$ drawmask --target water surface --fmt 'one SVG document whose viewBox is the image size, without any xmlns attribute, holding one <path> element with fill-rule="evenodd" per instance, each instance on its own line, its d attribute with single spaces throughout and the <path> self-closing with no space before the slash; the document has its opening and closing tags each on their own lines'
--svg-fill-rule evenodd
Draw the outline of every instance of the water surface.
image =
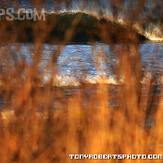
<svg viewBox="0 0 163 163">
<path fill-rule="evenodd" d="M 60 45 L 44 44 L 40 50 L 41 58 L 38 65 L 38 73 L 40 73 L 42 77 L 42 83 L 46 85 L 52 76 L 54 82 L 54 86 L 63 87 L 63 89 L 58 89 L 65 95 L 56 102 L 61 106 L 64 107 L 63 105 L 65 100 L 69 97 L 81 91 L 81 87 L 77 87 L 83 82 L 93 84 L 99 83 L 112 84 L 109 88 L 111 93 L 113 94 L 113 98 L 108 102 L 111 107 L 115 108 L 121 105 L 118 100 L 119 85 L 123 84 L 123 78 L 121 81 L 117 81 L 115 70 L 119 62 L 118 56 L 119 55 L 123 55 L 123 50 L 128 48 L 124 45 L 120 44 L 114 45 L 114 48 L 109 45 L 101 43 L 98 43 L 93 45 L 89 44 L 71 44 L 64 46 Z M 146 85 L 146 81 L 154 75 L 153 90 L 154 94 L 151 94 L 152 98 L 159 97 L 163 98 L 163 87 L 162 85 L 163 81 L 162 77 L 163 73 L 163 44 L 155 43 L 146 43 L 144 44 L 140 44 L 137 52 L 140 57 L 141 62 L 142 66 L 142 83 Z M 5 44 L 0 46 L 0 66 L 0 71 L 7 76 L 17 67 L 18 63 L 24 61 L 30 68 L 33 64 L 34 53 L 36 55 L 36 46 L 33 44 Z M 61 50 L 57 60 L 52 69 L 49 69 L 49 62 L 51 58 L 55 55 L 58 49 Z M 91 87 L 84 90 L 86 96 L 92 96 L 95 92 L 94 88 Z M 0 107 L 3 107 L 6 102 L 4 102 L 3 98 L 0 98 Z M 146 87 L 143 87 L 143 96 L 148 96 L 146 89 Z M 57 72 L 55 75 L 52 71 L 56 64 Z M 158 105 L 157 101 L 154 100 L 150 105 Z M 115 53 L 115 49 L 119 49 L 119 53 L 118 55 Z M 129 55 L 132 55 L 133 51 L 129 51 Z M 83 105 L 87 104 L 85 101 Z M 67 88 L 64 86 L 68 86 Z"/>
<path fill-rule="evenodd" d="M 40 67 L 40 71 L 45 72 L 45 80 L 49 79 L 48 78 L 48 70 L 47 66 L 52 56 L 55 55 L 56 51 L 59 47 L 61 50 L 57 60 L 57 72 L 58 80 L 67 82 L 67 84 L 73 80 L 77 83 L 83 80 L 94 83 L 98 82 L 98 78 L 105 76 L 106 78 L 106 82 L 115 82 L 115 74 L 114 70 L 118 63 L 119 62 L 118 57 L 115 53 L 113 48 L 106 44 L 98 43 L 94 45 L 84 44 L 77 45 L 77 44 L 68 45 L 64 46 L 58 45 L 44 44 L 41 49 L 41 60 L 39 65 Z M 162 77 L 163 71 L 163 44 L 155 43 L 146 43 L 144 44 L 140 44 L 138 48 L 138 54 L 140 55 L 141 59 L 142 68 L 143 72 L 147 72 L 153 74 L 157 74 Z M 5 45 L 0 45 L 0 55 L 2 56 L 6 53 L 12 64 L 13 64 L 19 60 L 24 60 L 27 64 L 32 65 L 33 61 L 32 59 L 35 52 L 36 53 L 34 44 L 9 44 Z M 8 67 L 9 62 L 4 59 L 0 61 L 1 68 Z M 121 50 L 124 45 L 115 45 Z M 119 53 L 119 55 L 123 55 L 123 51 Z M 128 52 L 132 55 L 133 52 Z"/>
</svg>

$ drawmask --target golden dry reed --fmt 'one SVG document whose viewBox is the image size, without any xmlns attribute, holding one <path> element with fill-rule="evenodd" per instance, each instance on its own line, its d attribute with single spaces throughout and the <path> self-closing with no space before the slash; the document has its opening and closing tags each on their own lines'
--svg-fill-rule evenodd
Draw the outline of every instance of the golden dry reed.
<svg viewBox="0 0 163 163">
<path fill-rule="evenodd" d="M 112 97 L 112 93 L 109 90 L 112 85 L 106 84 L 95 84 L 81 83 L 76 92 L 72 96 L 68 97 L 64 97 L 64 90 L 73 89 L 69 87 L 59 88 L 54 86 L 53 77 L 57 71 L 56 61 L 63 48 L 58 48 L 53 57 L 49 62 L 48 67 L 52 75 L 51 80 L 45 85 L 40 84 L 43 77 L 39 70 L 38 66 L 41 61 L 41 48 L 45 38 L 39 38 L 39 34 L 40 30 L 44 32 L 49 32 L 51 27 L 49 24 L 49 29 L 43 27 L 40 22 L 34 29 L 37 37 L 34 42 L 35 48 L 35 52 L 33 56 L 33 64 L 30 66 L 22 61 L 13 64 L 10 54 L 0 53 L 0 62 L 8 62 L 7 66 L 5 70 L 0 73 L 0 97 L 9 102 L 4 107 L 0 114 L 0 163 L 8 163 L 12 162 L 21 163 L 46 163 L 97 162 L 101 163 L 101 160 L 71 160 L 67 155 L 71 153 L 110 154 L 151 154 L 160 154 L 163 150 L 163 101 L 161 96 L 162 90 L 161 82 L 159 83 L 161 88 L 160 96 L 157 98 L 154 97 L 152 92 L 154 85 L 155 78 L 147 79 L 144 85 L 140 83 L 142 79 L 141 62 L 137 44 L 126 44 L 121 46 L 111 45 L 112 49 L 119 59 L 119 64 L 115 71 L 118 82 L 123 78 L 123 82 L 119 86 L 118 100 L 120 105 L 115 109 L 110 108 L 109 101 Z M 78 17 L 73 21 L 72 28 L 67 31 L 65 35 L 65 39 L 62 43 L 63 47 L 70 40 L 73 30 L 81 19 Z M 104 162 L 132 162 L 133 160 L 106 160 Z M 151 107 L 150 105 L 153 98 L 157 99 L 157 104 Z M 143 160 L 135 160 L 133 162 L 143 162 Z M 1 33 L 5 27 L 0 27 Z M 106 31 L 100 31 L 103 35 Z M 147 123 L 150 119 L 152 124 Z M 162 162 L 162 160 L 157 160 L 157 162 Z M 161 76 L 157 76 L 161 80 Z M 150 160 L 145 161 L 150 163 Z M 142 95 L 147 94 L 147 96 Z"/>
</svg>

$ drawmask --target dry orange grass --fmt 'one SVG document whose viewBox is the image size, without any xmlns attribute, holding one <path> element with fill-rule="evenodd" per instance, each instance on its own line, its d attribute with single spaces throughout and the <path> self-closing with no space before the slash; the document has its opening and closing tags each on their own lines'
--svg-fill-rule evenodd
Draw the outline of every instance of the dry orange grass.
<svg viewBox="0 0 163 163">
<path fill-rule="evenodd" d="M 111 96 L 108 90 L 111 85 L 103 84 L 93 85 L 82 84 L 78 92 L 73 96 L 63 100 L 64 94 L 52 85 L 52 79 L 45 87 L 40 87 L 40 83 L 41 78 L 38 72 L 38 65 L 40 61 L 40 55 L 39 50 L 41 46 L 44 38 L 37 38 L 35 43 L 36 47 L 36 52 L 33 58 L 34 64 L 30 67 L 23 62 L 17 63 L 16 67 L 12 66 L 7 69 L 4 74 L 0 74 L 0 90 L 6 100 L 11 101 L 0 114 L 0 162 L 3 163 L 15 162 L 20 163 L 50 163 L 52 162 L 59 163 L 78 162 L 70 159 L 67 154 L 74 153 L 129 153 L 162 153 L 163 149 L 163 109 L 162 97 L 158 100 L 158 104 L 154 110 L 152 117 L 155 123 L 152 127 L 146 127 L 145 123 L 148 111 L 146 105 L 148 105 L 150 98 L 150 92 L 145 99 L 140 95 L 143 94 L 140 83 L 141 79 L 141 67 L 140 60 L 136 45 L 125 45 L 123 50 L 116 47 L 112 47 L 120 59 L 120 63 L 116 72 L 118 81 L 123 75 L 124 81 L 119 94 L 120 106 L 116 109 L 111 109 L 108 103 Z M 56 61 L 61 50 L 59 48 L 49 64 L 49 69 L 52 69 L 52 74 L 55 74 L 57 70 L 52 66 Z M 63 44 L 67 42 L 72 34 L 73 30 L 67 32 Z M 88 95 L 84 93 L 90 86 L 95 93 Z M 150 80 L 146 83 L 149 93 L 151 88 Z M 74 21 L 72 30 L 78 22 L 79 18 Z M 104 162 L 119 162 L 119 160 L 108 160 Z M 5 54 L 1 56 L 1 62 L 6 57 Z M 129 160 L 123 160 L 123 162 L 132 162 Z M 43 31 L 49 30 L 41 27 Z M 88 160 L 82 160 L 81 162 L 88 162 Z M 141 160 L 136 160 L 133 162 L 141 162 Z M 101 162 L 101 160 L 95 162 Z M 162 162 L 160 159 L 158 162 Z"/>
<path fill-rule="evenodd" d="M 11 101 L 4 109 L 1 113 L 0 126 L 0 162 L 55 162 L 77 162 L 69 159 L 68 154 L 73 153 L 128 153 L 162 153 L 163 134 L 162 119 L 163 114 L 162 107 L 163 103 L 161 97 L 156 108 L 152 108 L 156 111 L 151 116 L 155 123 L 152 127 L 145 126 L 148 111 L 146 106 L 150 99 L 150 94 L 145 98 L 140 96 L 146 92 L 141 92 L 140 78 L 140 63 L 135 59 L 139 57 L 136 51 L 132 56 L 125 48 L 120 50 L 115 47 L 116 54 L 120 53 L 120 63 L 117 72 L 117 76 L 123 76 L 124 82 L 120 89 L 119 95 L 120 105 L 117 109 L 111 109 L 108 103 L 112 95 L 108 90 L 111 85 L 103 84 L 94 85 L 84 84 L 81 85 L 79 91 L 72 96 L 66 99 L 61 91 L 52 85 L 52 81 L 40 88 L 38 74 L 35 66 L 29 67 L 24 64 L 23 69 L 26 73 L 25 77 L 21 76 L 22 63 L 18 63 L 16 70 L 8 70 L 8 75 L 3 77 L 4 85 L 0 90 L 4 90 L 6 96 L 5 98 Z M 84 92 L 94 89 L 94 93 L 88 95 Z M 149 79 L 149 83 L 146 83 L 147 91 L 151 88 Z M 114 160 L 109 160 L 105 162 L 119 162 Z M 128 46 L 134 51 L 134 45 Z M 88 162 L 88 160 L 82 160 L 82 162 Z M 146 103 L 146 105 L 141 105 L 141 103 Z M 141 162 L 139 160 L 134 162 Z M 101 162 L 100 160 L 95 162 Z M 125 162 L 130 162 L 126 160 Z"/>
</svg>

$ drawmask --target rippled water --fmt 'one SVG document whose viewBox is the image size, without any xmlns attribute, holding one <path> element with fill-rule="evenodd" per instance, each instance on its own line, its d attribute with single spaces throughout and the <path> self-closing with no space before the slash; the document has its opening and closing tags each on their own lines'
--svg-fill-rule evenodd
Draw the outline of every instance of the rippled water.
<svg viewBox="0 0 163 163">
<path fill-rule="evenodd" d="M 103 83 L 112 84 L 110 91 L 115 95 L 112 100 L 109 101 L 109 105 L 115 107 L 120 106 L 117 99 L 118 91 L 117 83 L 119 85 L 116 79 L 115 69 L 119 62 L 118 57 L 114 50 L 110 45 L 99 43 L 94 45 L 84 44 L 78 45 L 74 44 L 64 46 L 58 45 L 44 44 L 41 49 L 41 60 L 38 68 L 40 73 L 43 74 L 43 83 L 47 83 L 52 74 L 48 67 L 48 64 L 51 58 L 60 47 L 61 51 L 59 57 L 58 55 L 57 64 L 57 75 L 53 76 L 54 80 L 54 85 L 61 86 L 78 86 L 81 82 L 94 83 Z M 154 75 L 156 80 L 157 78 L 161 79 L 161 83 L 154 83 L 157 85 L 153 87 L 156 96 L 162 96 L 162 85 L 163 81 L 162 77 L 163 73 L 163 44 L 155 43 L 147 43 L 139 45 L 138 52 L 141 56 L 142 70 L 144 76 L 143 80 Z M 8 44 L 0 46 L 0 64 L 0 71 L 5 72 L 6 76 L 8 72 L 12 71 L 13 68 L 17 66 L 17 62 L 24 60 L 27 64 L 27 65 L 31 66 L 33 62 L 32 58 L 33 58 L 35 51 L 36 53 L 34 44 Z M 65 97 L 59 102 L 62 102 L 66 96 L 66 98 L 81 90 L 79 89 L 81 88 L 69 87 L 63 89 Z M 123 55 L 123 48 L 127 45 L 114 45 L 115 48 L 120 50 L 119 55 Z M 86 94 L 91 94 L 94 89 L 89 88 L 91 89 L 85 90 Z M 0 100 L 0 107 L 4 105 L 3 100 Z M 145 89 L 143 96 L 146 96 Z"/>
<path fill-rule="evenodd" d="M 76 84 L 82 80 L 89 82 L 94 83 L 98 82 L 98 80 L 105 76 L 105 83 L 111 83 L 116 84 L 115 78 L 114 69 L 118 63 L 118 59 L 113 50 L 109 45 L 100 43 L 95 44 L 97 45 L 67 45 L 63 47 L 61 46 L 46 44 L 43 45 L 41 51 L 41 55 L 40 70 L 46 73 L 44 79 L 48 81 L 48 71 L 47 66 L 51 57 L 53 56 L 58 48 L 62 48 L 61 53 L 58 58 L 57 63 L 57 71 L 58 69 L 57 78 L 61 85 Z M 163 73 L 163 44 L 155 43 L 147 43 L 139 45 L 139 52 L 141 57 L 142 67 L 143 71 L 155 74 L 162 75 Z M 9 44 L 5 45 L 0 45 L 0 55 L 3 56 L 4 51 L 10 58 L 11 62 L 18 60 L 24 60 L 28 65 L 32 64 L 32 57 L 35 52 L 35 47 L 31 44 Z M 7 65 L 3 59 L 0 62 L 1 67 L 7 67 Z M 121 45 L 116 45 L 121 49 Z"/>
</svg>

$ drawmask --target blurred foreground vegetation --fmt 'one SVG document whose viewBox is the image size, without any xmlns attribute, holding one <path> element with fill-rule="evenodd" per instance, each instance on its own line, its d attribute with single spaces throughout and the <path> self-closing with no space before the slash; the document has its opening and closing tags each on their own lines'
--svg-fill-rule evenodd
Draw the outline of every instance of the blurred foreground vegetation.
<svg viewBox="0 0 163 163">
<path fill-rule="evenodd" d="M 16 62 L 9 62 L 13 58 L 3 51 L 0 55 L 0 63 L 8 62 L 6 69 L 0 69 L 0 98 L 9 102 L 1 108 L 0 117 L 0 162 L 5 163 L 13 162 L 20 163 L 61 163 L 76 162 L 76 160 L 71 160 L 67 157 L 69 153 L 129 153 L 161 153 L 163 150 L 163 129 L 162 125 L 163 121 L 163 101 L 161 96 L 155 97 L 155 84 L 156 78 L 161 89 L 160 94 L 162 93 L 162 84 L 161 82 L 162 76 L 158 76 L 147 78 L 144 84 L 141 83 L 142 79 L 141 61 L 137 43 L 144 38 L 137 34 L 133 29 L 109 22 L 104 19 L 99 20 L 92 16 L 85 14 L 78 13 L 72 14 L 48 15 L 46 22 L 20 21 L 12 22 L 0 21 L 0 42 L 5 43 L 32 42 L 36 50 L 32 55 L 33 63 L 29 66 L 22 60 Z M 57 72 L 57 61 L 58 57 L 61 53 L 62 49 L 58 49 L 52 56 L 49 62 L 48 67 L 51 73 L 51 77 L 48 83 L 41 85 L 42 75 L 39 70 L 39 64 L 41 61 L 41 50 L 43 43 L 58 43 L 64 45 L 73 42 L 93 42 L 100 41 L 108 43 L 127 43 L 122 47 L 111 44 L 114 52 L 119 58 L 118 66 L 115 72 L 118 81 L 123 77 L 124 81 L 120 86 L 119 92 L 117 95 L 120 105 L 115 109 L 110 108 L 108 103 L 113 94 L 108 90 L 113 86 L 108 84 L 95 84 L 81 83 L 76 92 L 71 96 L 64 98 L 64 92 L 70 88 L 65 87 L 59 88 L 54 86 L 53 78 Z M 102 55 L 102 51 L 98 56 L 97 61 L 97 70 Z M 108 160 L 105 162 L 119 162 L 119 160 Z M 151 105 L 155 99 L 158 105 L 152 106 Z M 80 162 L 89 162 L 87 159 Z M 95 162 L 101 163 L 101 159 Z M 137 163 L 141 160 L 133 160 Z M 157 161 L 161 163 L 162 159 Z M 142 96 L 147 93 L 147 96 Z M 129 162 L 125 160 L 122 162 Z"/>
</svg>

